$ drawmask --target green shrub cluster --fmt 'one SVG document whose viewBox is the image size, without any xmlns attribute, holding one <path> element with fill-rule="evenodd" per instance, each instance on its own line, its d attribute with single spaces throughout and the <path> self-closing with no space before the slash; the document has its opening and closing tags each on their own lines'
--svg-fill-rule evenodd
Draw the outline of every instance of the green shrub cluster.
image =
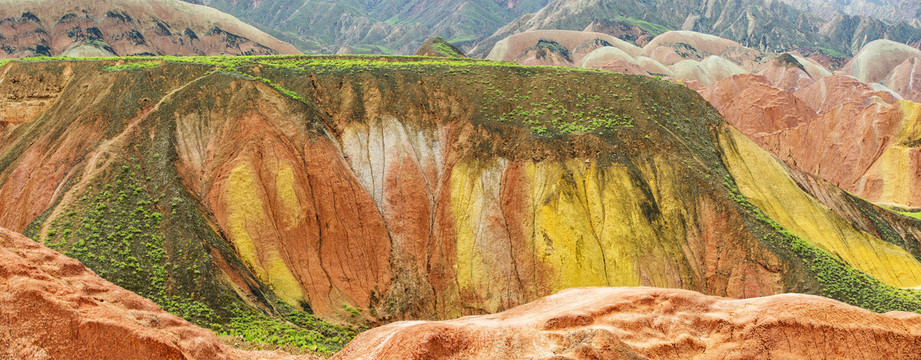
<svg viewBox="0 0 921 360">
<path fill-rule="evenodd" d="M 98 184 L 87 189 L 75 204 L 69 205 L 62 216 L 52 220 L 45 241 L 48 246 L 82 262 L 106 279 L 152 300 L 168 311 L 186 318 L 208 319 L 214 317 L 214 312 L 200 301 L 172 295 L 167 291 L 167 276 L 170 271 L 178 271 L 169 263 L 164 247 L 164 239 L 159 229 L 164 216 L 156 209 L 162 197 L 151 196 L 144 185 L 150 178 L 140 178 L 137 172 L 141 166 L 122 165 L 112 183 Z M 191 265 L 187 271 L 197 271 L 196 265 Z"/>
<path fill-rule="evenodd" d="M 331 354 L 340 350 L 352 340 L 364 328 L 333 325 L 311 314 L 283 306 L 281 317 L 271 317 L 254 311 L 250 309 L 234 309 L 234 316 L 228 324 L 220 326 L 216 330 L 219 334 L 227 336 L 238 336 L 247 341 L 267 344 L 280 345 L 289 344 L 321 354 Z"/>
<path fill-rule="evenodd" d="M 433 43 L 433 48 L 439 53 L 447 57 L 452 58 L 466 58 L 463 54 L 459 53 L 447 43 L 437 41 Z"/>
</svg>

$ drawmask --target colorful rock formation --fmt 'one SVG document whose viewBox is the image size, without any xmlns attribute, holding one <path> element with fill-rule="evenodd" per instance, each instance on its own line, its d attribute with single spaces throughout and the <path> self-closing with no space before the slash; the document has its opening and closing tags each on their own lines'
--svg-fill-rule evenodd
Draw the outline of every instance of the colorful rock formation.
<svg viewBox="0 0 921 360">
<path fill-rule="evenodd" d="M 921 309 L 921 297 L 909 288 L 921 285 L 917 224 L 898 224 L 901 233 L 848 225 L 871 223 L 883 210 L 836 190 L 806 191 L 787 168 L 730 127 L 697 93 L 669 81 L 595 71 L 537 68 L 469 60 L 422 61 L 399 57 L 363 58 L 295 57 L 287 58 L 157 60 L 145 68 L 133 68 L 117 62 L 11 62 L 1 69 L 0 87 L 28 95 L 35 83 L 7 79 L 39 78 L 58 94 L 50 106 L 9 126 L 0 145 L 0 222 L 80 259 L 100 275 L 163 305 L 191 298 L 212 309 L 220 322 L 236 307 L 278 311 L 283 303 L 335 320 L 384 322 L 405 319 L 443 319 L 502 311 L 569 287 L 638 285 L 689 289 L 719 296 L 756 297 L 791 291 L 827 295 L 876 310 Z M 852 199 L 862 216 L 824 209 L 826 199 Z M 800 219 L 782 210 L 785 205 L 813 213 Z M 31 100 L 24 95 L 1 106 L 14 107 Z M 880 227 L 897 221 L 879 216 Z M 790 126 L 781 116 L 771 126 Z M 164 282 L 148 281 L 162 273 Z"/>
<path fill-rule="evenodd" d="M 365 359 L 477 359 L 499 358 L 632 359 L 704 359 L 851 358 L 863 355 L 893 359 L 907 359 L 915 357 L 921 349 L 921 315 L 909 313 L 878 314 L 821 297 L 791 294 L 741 300 L 712 297 L 690 291 L 647 288 L 575 288 L 497 314 L 467 317 L 443 322 L 399 322 L 366 331 L 332 359 L 338 360 Z"/>
</svg>

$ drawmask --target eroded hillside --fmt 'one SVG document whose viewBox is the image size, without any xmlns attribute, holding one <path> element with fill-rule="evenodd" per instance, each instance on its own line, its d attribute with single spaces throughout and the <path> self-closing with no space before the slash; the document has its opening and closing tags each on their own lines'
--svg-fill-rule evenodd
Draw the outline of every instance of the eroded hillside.
<svg viewBox="0 0 921 360">
<path fill-rule="evenodd" d="M 305 310 L 335 322 L 374 323 L 403 319 L 442 319 L 501 311 L 569 287 L 639 285 L 689 289 L 720 296 L 753 297 L 792 291 L 819 294 L 878 311 L 921 309 L 921 295 L 911 287 L 921 286 L 921 223 L 886 212 L 812 177 L 791 170 L 733 129 L 694 91 L 668 81 L 598 71 L 533 67 L 481 61 L 399 57 L 258 57 L 49 62 L 15 61 L 0 68 L 0 88 L 10 94 L 0 108 L 0 225 L 25 233 L 79 260 L 105 278 L 198 323 L 214 317 L 217 328 L 253 308 L 290 319 Z M 353 331 L 329 326 L 315 329 L 329 350 L 341 345 Z"/>
</svg>

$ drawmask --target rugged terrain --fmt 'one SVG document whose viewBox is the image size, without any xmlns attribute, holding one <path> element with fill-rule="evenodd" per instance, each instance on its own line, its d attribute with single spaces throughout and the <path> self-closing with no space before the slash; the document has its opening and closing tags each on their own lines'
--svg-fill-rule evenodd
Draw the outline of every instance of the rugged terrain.
<svg viewBox="0 0 921 360">
<path fill-rule="evenodd" d="M 466 0 L 462 1 L 430 0 L 399 1 L 395 0 L 374 1 L 370 0 L 264 0 L 260 1 L 212 0 L 196 1 L 234 15 L 296 45 L 305 52 L 336 53 L 381 53 L 410 54 L 423 44 L 425 39 L 435 36 L 442 37 L 461 48 L 471 48 L 475 42 L 489 35 L 518 16 L 535 11 L 546 4 L 548 0 Z"/>
<path fill-rule="evenodd" d="M 891 24 L 869 17 L 857 17 L 843 16 L 826 20 L 778 1 L 737 0 L 695 1 L 661 1 L 657 2 L 630 0 L 607 1 L 599 0 L 553 0 L 538 12 L 522 16 L 497 31 L 468 52 L 473 57 L 485 57 L 497 42 L 509 36 L 527 31 L 546 30 L 585 30 L 598 31 L 613 30 L 609 35 L 620 36 L 628 40 L 644 34 L 623 31 L 621 27 L 598 26 L 599 23 L 616 19 L 637 25 L 651 35 L 658 35 L 667 30 L 681 30 L 702 32 L 735 41 L 745 46 L 764 51 L 792 51 L 803 48 L 816 49 L 823 53 L 834 56 L 847 56 L 871 41 L 879 39 L 889 39 L 912 44 L 921 40 L 921 29 L 904 23 Z"/>
<path fill-rule="evenodd" d="M 815 0 L 800 1 L 794 0 L 782 0 L 792 6 L 812 12 L 824 18 L 833 18 L 840 15 L 855 15 L 872 16 L 888 22 L 898 22 L 902 21 L 912 23 L 921 20 L 921 1 L 915 0 Z"/>
<path fill-rule="evenodd" d="M 462 50 L 452 45 L 441 37 L 437 37 L 428 40 L 418 49 L 414 55 L 419 56 L 437 57 L 460 58 L 466 57 Z"/>
<path fill-rule="evenodd" d="M 294 47 L 215 9 L 174 0 L 63 0 L 59 1 L 41 0 L 20 1 L 16 0 L 1 0 L 0 5 L 0 58 L 38 56 L 70 56 L 77 57 L 155 55 L 263 55 L 299 53 Z"/>
<path fill-rule="evenodd" d="M 589 70 L 533 67 L 483 61 L 398 57 L 281 57 L 116 59 L 108 61 L 12 61 L 0 67 L 0 91 L 7 94 L 0 108 L 0 225 L 30 236 L 77 259 L 103 277 L 198 324 L 233 334 L 251 334 L 244 324 L 271 324 L 277 318 L 307 347 L 331 353 L 348 341 L 356 328 L 325 323 L 375 324 L 405 319 L 443 319 L 502 311 L 573 286 L 643 286 L 691 289 L 713 295 L 745 298 L 792 292 L 819 294 L 877 311 L 921 309 L 921 254 L 921 222 L 869 204 L 823 181 L 785 166 L 728 124 L 701 96 L 684 86 L 655 78 Z"/>
<path fill-rule="evenodd" d="M 152 302 L 102 279 L 78 262 L 13 232 L 0 228 L 0 329 L 0 358 L 7 359 L 243 359 L 295 359 L 284 354 L 263 352 L 251 353 L 233 349 L 221 343 L 212 332 L 195 326 L 162 310 Z"/>
<path fill-rule="evenodd" d="M 805 295 L 782 295 L 742 300 L 722 299 L 684 290 L 668 290 L 648 288 L 577 288 L 564 291 L 498 314 L 469 317 L 443 322 L 399 322 L 365 332 L 333 359 L 476 359 L 495 358 L 514 359 L 537 358 L 582 359 L 740 359 L 853 358 L 862 355 L 893 359 L 915 358 L 921 349 L 921 315 L 908 313 L 877 314 L 824 298 Z"/>
</svg>

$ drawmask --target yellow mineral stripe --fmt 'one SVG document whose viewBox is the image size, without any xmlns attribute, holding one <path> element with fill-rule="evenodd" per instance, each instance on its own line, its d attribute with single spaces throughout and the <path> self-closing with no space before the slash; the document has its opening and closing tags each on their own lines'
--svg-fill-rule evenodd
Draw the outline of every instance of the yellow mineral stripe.
<svg viewBox="0 0 921 360">
<path fill-rule="evenodd" d="M 743 195 L 786 229 L 838 257 L 852 266 L 888 284 L 901 287 L 913 287 L 921 285 L 921 263 L 903 249 L 887 242 L 880 240 L 865 232 L 857 230 L 846 221 L 798 187 L 780 162 L 733 128 L 720 139 L 729 169 Z"/>
</svg>

